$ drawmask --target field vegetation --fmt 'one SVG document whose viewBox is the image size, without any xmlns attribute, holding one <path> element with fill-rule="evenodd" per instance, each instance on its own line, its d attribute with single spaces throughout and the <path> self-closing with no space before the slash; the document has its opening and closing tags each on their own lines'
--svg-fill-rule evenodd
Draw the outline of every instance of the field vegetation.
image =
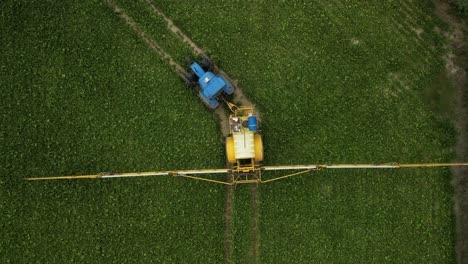
<svg viewBox="0 0 468 264">
<path fill-rule="evenodd" d="M 2 4 L 0 27 L 5 36 L 1 38 L 0 73 L 2 126 L 1 209 L 6 214 L 0 221 L 6 239 L 0 241 L 0 261 L 7 262 L 119 261 L 126 258 L 138 262 L 191 262 L 220 263 L 223 257 L 225 191 L 222 186 L 168 178 L 37 183 L 22 182 L 24 176 L 95 173 L 102 171 L 141 171 L 165 169 L 224 167 L 223 145 L 216 121 L 199 100 L 185 90 L 175 74 L 100 0 L 73 4 L 50 1 L 7 1 Z M 446 117 L 451 114 L 450 105 L 437 89 L 444 88 L 443 39 L 433 29 L 444 26 L 434 17 L 427 1 L 282 1 L 277 6 L 268 1 L 224 1 L 214 0 L 189 2 L 162 0 L 154 3 L 198 44 L 219 61 L 220 66 L 234 78 L 261 112 L 267 164 L 402 162 L 406 163 L 451 161 L 454 132 Z M 244 263 L 249 261 L 298 263 L 305 262 L 449 262 L 454 260 L 454 239 L 450 179 L 450 171 L 446 169 L 417 169 L 394 171 L 323 171 L 259 187 L 258 242 L 252 242 L 252 207 L 251 186 L 234 187 L 231 256 L 233 262 Z M 180 62 L 190 53 L 142 1 L 117 0 L 118 4 L 152 37 Z M 258 243 L 259 253 L 252 255 L 252 243 Z"/>
<path fill-rule="evenodd" d="M 468 14 L 468 0 L 450 0 L 450 2 L 455 4 L 459 12 L 465 16 L 467 16 Z"/>
<path fill-rule="evenodd" d="M 239 79 L 239 84 L 260 109 L 263 116 L 263 127 L 267 164 L 386 162 L 433 162 L 450 160 L 452 156 L 453 128 L 436 110 L 444 98 L 433 93 L 432 98 L 427 98 L 428 90 L 434 89 L 432 82 L 447 83 L 443 81 L 442 40 L 433 30 L 439 23 L 431 14 L 431 6 L 425 2 L 411 1 L 403 3 L 399 1 L 369 2 L 347 1 L 338 3 L 290 1 L 276 6 L 260 1 L 239 5 L 214 1 L 186 6 L 165 0 L 161 7 L 200 44 L 210 48 L 210 52 L 217 55 L 225 70 Z M 453 230 L 450 198 L 451 194 L 449 169 L 436 170 L 325 172 L 260 187 L 260 259 L 265 262 L 301 262 L 311 259 L 340 262 L 373 261 L 404 261 L 445 262 L 453 259 Z M 207 28 L 206 13 L 214 14 Z"/>
<path fill-rule="evenodd" d="M 72 181 L 32 183 L 23 181 L 22 177 L 97 173 L 103 171 L 141 171 L 183 168 L 222 167 L 224 162 L 223 150 L 217 125 L 202 105 L 187 92 L 173 72 L 135 36 L 102 1 L 86 1 L 73 4 L 54 1 L 7 1 L 2 4 L 0 28 L 2 33 L 0 61 L 1 69 L 0 87 L 2 87 L 1 122 L 1 218 L 0 262 L 56 262 L 119 262 L 124 259 L 140 262 L 219 262 L 223 261 L 224 203 L 225 198 L 224 187 L 172 178 L 99 181 Z"/>
</svg>

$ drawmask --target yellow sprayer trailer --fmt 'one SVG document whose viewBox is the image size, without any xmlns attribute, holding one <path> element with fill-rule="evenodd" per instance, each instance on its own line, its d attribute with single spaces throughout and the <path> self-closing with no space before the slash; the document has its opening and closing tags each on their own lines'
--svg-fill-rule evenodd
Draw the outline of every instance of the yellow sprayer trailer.
<svg viewBox="0 0 468 264">
<path fill-rule="evenodd" d="M 230 134 L 226 138 L 225 142 L 227 165 L 232 168 L 233 182 L 244 183 L 260 181 L 259 173 L 261 166 L 260 164 L 263 160 L 263 145 L 262 138 L 258 131 L 258 120 L 255 114 L 253 107 L 244 107 L 238 108 L 229 103 L 232 113 L 229 117 L 229 128 Z"/>
</svg>

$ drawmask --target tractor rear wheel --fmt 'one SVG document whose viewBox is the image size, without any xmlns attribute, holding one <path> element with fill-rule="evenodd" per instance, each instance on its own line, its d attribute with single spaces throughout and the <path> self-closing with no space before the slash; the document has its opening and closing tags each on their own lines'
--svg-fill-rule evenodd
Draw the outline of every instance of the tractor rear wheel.
<svg viewBox="0 0 468 264">
<path fill-rule="evenodd" d="M 189 72 L 187 73 L 186 74 L 186 78 L 188 87 L 191 88 L 195 88 L 193 87 L 197 86 L 198 82 L 198 78 L 193 72 Z"/>
<path fill-rule="evenodd" d="M 190 69 L 192 64 L 194 61 L 192 58 L 188 57 L 185 59 L 185 60 L 187 68 Z"/>
<path fill-rule="evenodd" d="M 191 88 L 192 86 L 192 81 L 188 78 L 190 77 L 188 73 L 184 72 L 182 72 L 178 73 L 178 74 L 181 80 L 185 83 L 186 87 Z"/>
<path fill-rule="evenodd" d="M 230 94 L 228 94 L 224 92 L 225 95 L 228 100 L 232 99 L 232 95 L 234 94 L 236 88 L 235 87 L 233 83 L 228 76 L 223 73 L 219 73 L 219 74 L 228 85 L 229 83 L 229 85 L 232 89 L 232 93 Z"/>
</svg>

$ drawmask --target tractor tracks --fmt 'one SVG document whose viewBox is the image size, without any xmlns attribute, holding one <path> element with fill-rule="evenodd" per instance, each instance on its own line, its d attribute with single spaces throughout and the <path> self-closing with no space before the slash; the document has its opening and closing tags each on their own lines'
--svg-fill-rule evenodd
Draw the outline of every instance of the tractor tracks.
<svg viewBox="0 0 468 264">
<path fill-rule="evenodd" d="M 205 51 L 197 46 L 189 37 L 185 34 L 163 13 L 153 4 L 151 0 L 144 0 L 148 5 L 153 13 L 154 14 L 160 17 L 166 22 L 167 26 L 168 29 L 179 37 L 183 42 L 187 44 L 191 47 L 194 54 L 196 55 L 200 55 L 204 53 Z"/>
<path fill-rule="evenodd" d="M 453 7 L 447 2 L 440 0 L 433 0 L 435 7 L 435 14 L 449 26 L 448 32 L 442 32 L 448 41 L 449 47 L 449 53 L 444 57 L 446 65 L 447 76 L 456 91 L 455 108 L 455 115 L 453 122 L 457 133 L 456 138 L 455 152 L 457 161 L 465 161 L 468 157 L 468 111 L 467 106 L 464 101 L 468 96 L 467 84 L 468 84 L 466 68 L 468 59 L 466 52 L 468 45 L 464 34 L 468 29 L 467 25 L 450 12 Z M 454 210 L 456 226 L 456 252 L 458 263 L 468 263 L 468 169 L 465 167 L 453 167 L 453 175 L 452 185 L 454 189 Z"/>
<path fill-rule="evenodd" d="M 183 67 L 179 64 L 153 40 L 150 36 L 145 33 L 129 15 L 112 0 L 106 0 L 107 5 L 123 20 L 124 20 L 127 25 L 143 40 L 148 47 L 159 55 L 169 65 L 174 68 L 175 72 L 181 72 L 185 71 Z"/>
<path fill-rule="evenodd" d="M 168 65 L 174 69 L 177 74 L 184 73 L 187 71 L 180 64 L 176 62 L 170 54 L 169 54 L 132 19 L 114 0 L 104 0 L 106 3 L 132 30 L 150 49 L 158 54 Z M 224 248 L 224 259 L 225 263 L 231 263 L 232 223 L 232 208 L 233 186 L 226 186 L 226 201 L 224 213 L 225 221 Z M 205 54 L 205 50 L 199 47 L 185 34 L 160 10 L 155 6 L 151 0 L 144 0 L 153 14 L 163 19 L 166 23 L 167 29 L 174 33 L 182 42 L 187 44 L 191 48 L 192 52 L 195 56 L 199 56 Z M 257 262 L 259 244 L 257 231 L 258 227 L 258 187 L 257 185 L 252 188 L 252 203 L 253 209 L 252 232 L 252 246 L 251 253 L 255 262 Z M 245 95 L 238 85 L 237 81 L 232 79 L 221 69 L 215 64 L 215 70 L 224 77 L 230 81 L 234 88 L 233 102 L 238 105 L 254 105 Z M 228 115 L 223 107 L 219 107 L 213 111 L 218 122 L 221 131 L 224 138 L 230 134 L 228 121 L 229 123 Z M 227 180 L 231 181 L 231 175 L 227 174 Z M 256 110 L 257 117 L 261 119 L 260 113 Z"/>
<path fill-rule="evenodd" d="M 174 33 L 182 42 L 187 44 L 191 48 L 194 55 L 201 55 L 205 53 L 205 50 L 201 48 L 190 38 L 177 27 L 164 13 L 155 6 L 151 0 L 143 0 L 146 2 L 153 14 L 163 19 L 166 23 L 167 29 Z M 225 250 L 224 256 L 225 263 L 231 263 L 230 259 L 232 236 L 231 231 L 232 202 L 233 190 L 232 186 L 226 186 L 226 193 L 225 218 L 225 240 L 224 244 Z M 258 232 L 258 185 L 255 185 L 252 189 L 252 204 L 253 210 L 252 231 L 252 246 L 251 253 L 255 262 L 257 262 L 259 245 Z M 248 99 L 240 88 L 237 81 L 232 78 L 215 64 L 215 70 L 229 81 L 234 87 L 234 94 L 232 100 L 237 105 L 243 105 L 254 106 L 254 104 Z M 224 138 L 229 135 L 230 131 L 229 132 L 228 116 L 223 107 L 218 107 L 214 112 L 218 120 L 219 126 L 222 132 Z M 256 108 L 256 115 L 261 121 L 261 115 Z M 227 175 L 227 180 L 231 181 L 231 176 Z"/>
<path fill-rule="evenodd" d="M 224 262 L 226 263 L 230 263 L 231 257 L 231 251 L 232 235 L 231 231 L 232 229 L 231 225 L 232 221 L 232 203 L 233 187 L 230 185 L 226 185 L 226 196 L 225 211 L 224 215 L 225 219 L 225 224 L 224 245 Z M 231 175 L 229 172 L 226 177 L 226 179 L 229 183 L 232 180 Z M 229 166 L 229 164 L 226 165 Z"/>
<path fill-rule="evenodd" d="M 167 29 L 174 33 L 182 42 L 187 44 L 191 48 L 194 55 L 200 55 L 205 54 L 205 50 L 201 48 L 190 38 L 184 33 L 180 29 L 180 28 L 175 25 L 172 20 L 167 17 L 162 11 L 155 6 L 151 0 L 143 0 L 146 2 L 153 14 L 163 19 L 166 23 Z M 237 80 L 232 79 L 229 75 L 216 65 L 215 66 L 215 70 L 228 79 L 232 83 L 235 88 L 233 99 L 234 102 L 239 105 L 249 105 L 253 106 L 254 104 L 247 98 L 243 92 L 239 87 Z M 255 113 L 259 116 L 258 112 Z"/>
<path fill-rule="evenodd" d="M 258 191 L 259 185 L 257 182 L 252 188 L 252 210 L 253 214 L 252 227 L 252 235 L 251 240 L 252 238 L 251 252 L 252 258 L 254 263 L 258 263 L 259 255 L 259 240 L 258 233 L 259 235 L 258 228 Z"/>
<path fill-rule="evenodd" d="M 133 19 L 113 0 L 105 0 L 108 6 L 133 30 L 136 35 L 140 37 L 149 48 L 155 52 L 170 66 L 174 69 L 177 74 L 182 73 L 187 71 L 181 65 L 174 60 L 172 56 L 165 51 L 156 41 L 143 31 Z M 154 13 L 164 18 L 165 21 L 168 21 L 168 28 L 179 36 L 184 42 L 189 44 L 194 54 L 200 54 L 204 51 L 199 48 L 184 34 L 160 11 L 150 2 L 145 0 L 150 6 Z M 223 137 L 225 137 L 229 134 L 228 123 L 228 117 L 223 109 L 219 107 L 214 112 L 219 122 Z"/>
</svg>

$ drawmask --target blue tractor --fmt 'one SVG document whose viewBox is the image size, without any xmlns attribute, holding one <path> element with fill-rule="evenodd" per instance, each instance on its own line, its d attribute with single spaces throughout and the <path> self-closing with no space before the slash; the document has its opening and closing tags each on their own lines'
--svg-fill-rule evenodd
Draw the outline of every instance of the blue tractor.
<svg viewBox="0 0 468 264">
<path fill-rule="evenodd" d="M 209 109 L 213 110 L 218 107 L 219 101 L 222 97 L 229 96 L 234 93 L 234 86 L 230 83 L 229 79 L 221 74 L 213 74 L 214 63 L 209 59 L 206 56 L 200 63 L 191 61 L 188 62 L 188 66 L 190 67 L 190 71 L 181 76 L 188 86 L 196 90 L 200 98 Z"/>
</svg>

